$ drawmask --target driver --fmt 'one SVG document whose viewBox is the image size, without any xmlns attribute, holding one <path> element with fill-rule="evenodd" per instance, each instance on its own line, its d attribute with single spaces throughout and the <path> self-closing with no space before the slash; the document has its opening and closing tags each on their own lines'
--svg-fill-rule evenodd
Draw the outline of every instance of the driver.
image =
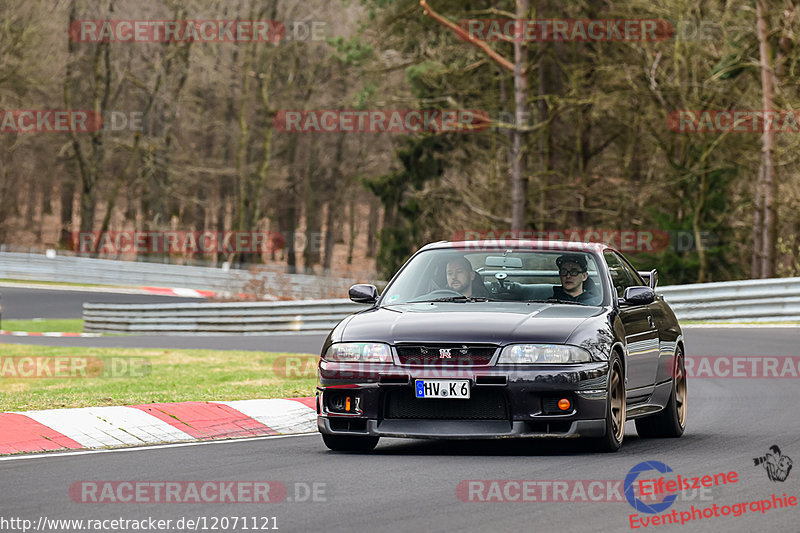
<svg viewBox="0 0 800 533">
<path fill-rule="evenodd" d="M 476 274 L 473 270 L 470 261 L 463 256 L 459 256 L 450 260 L 446 266 L 446 273 L 447 287 L 452 290 L 456 291 L 467 297 L 479 296 L 481 297 L 486 296 L 483 284 L 479 277 L 476 283 Z"/>
<path fill-rule="evenodd" d="M 559 274 L 562 285 L 554 287 L 552 299 L 580 302 L 585 303 L 596 300 L 598 296 L 594 282 L 588 278 L 588 271 L 587 262 L 585 256 L 580 254 L 566 254 L 557 258 L 556 263 L 559 270 Z"/>
</svg>

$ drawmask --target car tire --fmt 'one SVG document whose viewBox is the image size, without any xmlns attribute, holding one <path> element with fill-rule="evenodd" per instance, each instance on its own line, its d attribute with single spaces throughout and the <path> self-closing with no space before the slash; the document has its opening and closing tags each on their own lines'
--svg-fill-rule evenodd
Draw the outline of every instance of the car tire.
<svg viewBox="0 0 800 533">
<path fill-rule="evenodd" d="M 624 374 L 620 356 L 615 351 L 609 363 L 609 367 L 605 425 L 605 436 L 596 439 L 596 447 L 599 451 L 612 453 L 618 451 L 621 446 L 624 437 L 626 414 L 626 395 Z"/>
<path fill-rule="evenodd" d="M 687 410 L 687 380 L 684 357 L 680 346 L 676 351 L 672 371 L 672 388 L 669 401 L 664 409 L 656 414 L 636 420 L 635 423 L 638 435 L 643 438 L 676 438 L 681 437 L 685 429 Z"/>
<path fill-rule="evenodd" d="M 323 441 L 330 450 L 337 451 L 343 451 L 366 452 L 373 450 L 379 442 L 379 437 L 365 436 L 367 437 L 358 436 L 338 435 L 322 434 Z"/>
</svg>

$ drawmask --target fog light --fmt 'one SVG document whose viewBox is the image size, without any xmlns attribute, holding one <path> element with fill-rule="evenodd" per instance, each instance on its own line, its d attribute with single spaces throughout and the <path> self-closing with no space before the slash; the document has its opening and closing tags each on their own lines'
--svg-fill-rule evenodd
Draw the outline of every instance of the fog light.
<svg viewBox="0 0 800 533">
<path fill-rule="evenodd" d="M 336 394 L 338 395 L 333 395 L 330 399 L 330 405 L 333 409 L 338 410 L 342 410 L 344 407 L 344 396 Z"/>
<path fill-rule="evenodd" d="M 329 411 L 341 413 L 354 413 L 359 412 L 360 403 L 358 395 L 345 394 L 341 393 L 328 393 L 326 401 Z"/>
<path fill-rule="evenodd" d="M 571 404 L 570 400 L 566 398 L 563 398 L 558 401 L 558 408 L 562 410 L 562 411 L 566 411 L 570 409 L 571 408 Z"/>
</svg>

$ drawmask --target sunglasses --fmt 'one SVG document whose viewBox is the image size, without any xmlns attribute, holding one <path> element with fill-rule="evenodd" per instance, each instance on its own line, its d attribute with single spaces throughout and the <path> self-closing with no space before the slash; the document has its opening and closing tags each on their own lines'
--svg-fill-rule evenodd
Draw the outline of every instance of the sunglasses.
<svg viewBox="0 0 800 533">
<path fill-rule="evenodd" d="M 560 268 L 559 273 L 561 276 L 565 276 L 569 275 L 574 277 L 579 275 L 581 273 L 585 272 L 585 270 L 575 270 L 577 269 L 569 270 L 565 269 L 561 269 Z"/>
</svg>

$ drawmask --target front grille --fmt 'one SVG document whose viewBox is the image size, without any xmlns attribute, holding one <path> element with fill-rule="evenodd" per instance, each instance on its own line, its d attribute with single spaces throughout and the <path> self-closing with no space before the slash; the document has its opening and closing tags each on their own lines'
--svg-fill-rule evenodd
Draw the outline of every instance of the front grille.
<svg viewBox="0 0 800 533">
<path fill-rule="evenodd" d="M 401 364 L 406 365 L 445 366 L 473 366 L 488 365 L 497 349 L 496 345 L 478 344 L 469 345 L 468 344 L 432 344 L 428 345 L 414 344 L 397 345 L 398 356 Z"/>
<path fill-rule="evenodd" d="M 416 398 L 413 388 L 404 388 L 387 391 L 384 397 L 384 419 L 423 419 L 478 420 L 505 420 L 509 419 L 506 396 L 503 390 L 494 388 L 486 389 L 476 388 L 472 390 L 470 399 L 426 399 Z"/>
</svg>

